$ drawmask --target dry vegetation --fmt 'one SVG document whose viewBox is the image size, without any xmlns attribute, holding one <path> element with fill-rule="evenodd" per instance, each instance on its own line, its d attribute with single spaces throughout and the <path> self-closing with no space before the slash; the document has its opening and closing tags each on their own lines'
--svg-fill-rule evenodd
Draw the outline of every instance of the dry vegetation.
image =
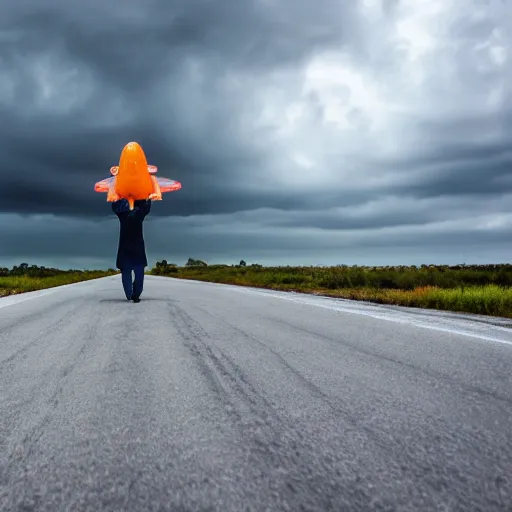
<svg viewBox="0 0 512 512">
<path fill-rule="evenodd" d="M 53 268 L 41 267 L 24 263 L 11 269 L 5 268 L 0 268 L 0 297 L 10 295 L 54 287 L 102 277 L 116 273 L 112 268 L 106 271 L 96 270 L 62 270 Z"/>
<path fill-rule="evenodd" d="M 264 267 L 260 265 L 246 265 L 243 261 L 238 265 L 208 265 L 198 260 L 190 260 L 183 268 L 165 261 L 160 262 L 151 270 L 151 274 L 221 283 L 318 294 L 373 302 L 498 316 L 512 318 L 512 265 L 468 265 L 446 266 L 434 265 L 382 267 L 349 266 L 323 267 Z"/>
</svg>

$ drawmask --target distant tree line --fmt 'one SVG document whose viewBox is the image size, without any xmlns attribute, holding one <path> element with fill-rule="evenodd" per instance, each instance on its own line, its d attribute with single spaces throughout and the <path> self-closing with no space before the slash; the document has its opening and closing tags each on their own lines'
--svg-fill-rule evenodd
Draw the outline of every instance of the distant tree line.
<svg viewBox="0 0 512 512">
<path fill-rule="evenodd" d="M 169 263 L 166 259 L 156 262 L 155 266 L 150 272 L 154 275 L 165 275 L 178 273 L 180 267 L 175 263 Z M 204 268 L 217 269 L 230 267 L 228 264 L 222 264 L 208 265 L 208 263 L 203 260 L 193 258 L 189 258 L 183 267 L 187 268 L 194 269 Z M 247 266 L 246 261 L 242 260 L 237 264 L 230 266 L 239 268 Z M 261 268 L 261 265 L 254 264 L 250 267 L 257 267 Z"/>
</svg>

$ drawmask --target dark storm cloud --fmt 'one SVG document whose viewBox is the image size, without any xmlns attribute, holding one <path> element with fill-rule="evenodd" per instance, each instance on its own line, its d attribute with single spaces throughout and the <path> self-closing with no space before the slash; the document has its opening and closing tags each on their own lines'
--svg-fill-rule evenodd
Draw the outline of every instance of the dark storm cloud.
<svg viewBox="0 0 512 512">
<path fill-rule="evenodd" d="M 489 142 L 483 141 L 448 143 L 441 143 L 436 146 L 436 151 L 421 155 L 421 150 L 414 156 L 414 166 L 411 165 L 411 158 L 404 158 L 397 161 L 384 163 L 388 168 L 404 172 L 403 179 L 398 183 L 393 183 L 392 189 L 395 193 L 420 197 L 452 196 L 480 194 L 500 194 L 512 192 L 512 187 L 503 184 L 502 178 L 510 174 L 512 166 L 512 135 L 502 140 Z M 512 116 L 506 118 L 507 133 L 512 134 Z M 452 128 L 456 131 L 458 123 Z"/>
<path fill-rule="evenodd" d="M 225 211 L 256 205 L 271 206 L 278 200 L 270 197 L 255 198 L 244 184 L 244 169 L 262 167 L 266 157 L 237 141 L 237 104 L 231 104 L 216 82 L 227 70 L 248 68 L 257 73 L 278 66 L 294 65 L 320 47 L 333 44 L 346 36 L 353 14 L 348 6 L 336 19 L 331 16 L 330 2 L 295 1 L 292 8 L 281 3 L 253 1 L 167 2 L 163 1 L 110 3 L 89 2 L 86 9 L 80 2 L 4 2 L 0 12 L 4 37 L 1 46 L 3 80 L 14 84 L 12 100 L 3 104 L 3 122 L 0 128 L 0 148 L 4 156 L 0 169 L 1 211 L 57 212 L 82 216 L 102 214 L 102 200 L 91 192 L 94 182 L 108 175 L 108 168 L 115 163 L 124 144 L 130 140 L 139 140 L 162 174 L 182 181 L 184 188 L 162 211 L 186 213 Z M 202 58 L 206 79 L 199 93 L 204 95 L 207 109 L 197 114 L 202 118 L 195 134 L 190 132 L 186 119 L 176 113 L 176 89 L 188 86 L 182 75 L 186 70 L 188 58 Z M 38 105 L 42 86 L 37 77 L 38 66 L 47 66 L 50 86 L 60 90 L 46 105 Z M 66 112 L 59 111 L 57 105 L 67 96 L 77 96 Z M 26 191 L 13 201 L 8 189 L 22 188 Z M 55 204 L 57 183 L 66 191 Z M 185 100 L 190 109 L 197 100 L 192 92 Z M 76 71 L 76 78 L 67 80 L 67 72 Z M 230 197 L 223 197 L 222 191 L 230 188 Z"/>
<path fill-rule="evenodd" d="M 455 7 L 445 2 L 300 0 L 285 2 L 270 0 L 205 0 L 100 2 L 4 0 L 0 5 L 0 226 L 2 237 L 0 256 L 19 257 L 29 253 L 109 259 L 116 242 L 116 225 L 105 195 L 93 192 L 94 183 L 108 176 L 126 141 L 140 141 L 151 163 L 159 167 L 159 175 L 181 181 L 184 187 L 155 204 L 147 224 L 152 250 L 164 258 L 166 250 L 181 257 L 260 250 L 265 254 L 312 248 L 335 251 L 336 247 L 426 246 L 481 243 L 501 245 L 503 228 L 470 232 L 486 212 L 505 222 L 511 210 L 503 199 L 512 191 L 512 109 L 510 90 L 510 38 L 503 4 L 470 0 Z M 443 221 L 465 224 L 446 232 Z M 170 225 L 158 224 L 168 215 L 174 219 Z M 80 236 L 80 243 L 70 244 L 71 235 Z M 29 214 L 51 214 L 41 220 Z"/>
</svg>

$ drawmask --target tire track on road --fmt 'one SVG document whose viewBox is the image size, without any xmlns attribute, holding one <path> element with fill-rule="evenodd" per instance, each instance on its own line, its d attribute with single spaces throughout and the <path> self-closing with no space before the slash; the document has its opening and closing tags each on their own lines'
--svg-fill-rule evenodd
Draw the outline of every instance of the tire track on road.
<svg viewBox="0 0 512 512">
<path fill-rule="evenodd" d="M 363 446 L 368 447 L 367 442 L 372 446 L 371 450 L 379 452 L 382 459 L 387 461 L 390 469 L 394 466 L 394 473 L 405 475 L 410 473 L 425 481 L 434 495 L 449 485 L 447 468 L 439 464 L 436 457 L 437 445 L 444 440 L 450 447 L 454 439 L 440 437 L 438 432 L 450 432 L 450 425 L 444 418 L 437 416 L 426 416 L 422 432 L 417 432 L 416 443 L 410 446 L 411 438 L 403 439 L 394 434 L 391 439 L 388 432 L 369 427 L 360 413 L 356 414 L 353 404 L 339 396 L 334 397 L 329 395 L 290 364 L 282 355 L 256 336 L 252 335 L 225 318 L 222 318 L 223 326 L 260 346 L 271 354 L 287 372 L 297 379 L 299 384 L 306 388 L 313 396 L 327 405 L 333 413 L 333 419 L 339 418 L 355 432 L 361 433 L 367 438 L 361 441 Z M 466 438 L 466 442 L 482 456 L 486 456 L 488 442 L 482 432 L 467 429 L 463 434 Z M 512 487 L 512 481 L 506 477 L 507 459 L 500 460 L 499 455 L 494 461 L 496 468 L 496 492 L 507 487 Z M 450 468 L 450 479 L 456 478 L 461 486 L 465 486 L 468 482 L 462 468 Z M 372 398 L 372 407 L 378 410 L 385 410 L 389 406 L 375 393 Z M 309 331 L 302 331 L 296 326 L 283 322 L 297 332 L 305 333 L 323 339 L 322 335 Z M 215 315 L 202 307 L 196 306 L 204 316 L 216 319 Z M 381 359 L 378 355 L 363 351 L 363 355 L 369 355 L 376 359 Z M 510 448 L 508 444 L 506 452 L 510 454 Z M 407 368 L 415 367 L 404 363 Z M 497 500 L 494 505 L 501 505 Z M 332 337 L 327 340 L 333 342 Z"/>
<path fill-rule="evenodd" d="M 174 304 L 169 304 L 174 325 L 186 347 L 194 358 L 215 396 L 240 434 L 240 446 L 247 454 L 247 458 L 252 467 L 258 467 L 261 475 L 266 475 L 270 480 L 271 491 L 287 499 L 288 510 L 333 510 L 333 496 L 343 495 L 351 497 L 356 502 L 366 502 L 369 510 L 373 510 L 362 474 L 370 470 L 362 462 L 357 471 L 348 479 L 338 479 L 332 475 L 342 476 L 338 465 L 344 456 L 330 454 L 323 450 L 318 450 L 317 441 L 300 428 L 300 424 L 274 407 L 268 399 L 251 384 L 242 369 L 216 345 L 215 352 L 208 343 L 215 340 L 188 313 Z M 360 440 L 359 432 L 355 429 L 347 430 L 343 425 L 341 436 L 351 435 Z M 349 455 L 349 464 L 353 464 L 358 456 Z M 361 460 L 367 456 L 368 449 Z"/>
</svg>

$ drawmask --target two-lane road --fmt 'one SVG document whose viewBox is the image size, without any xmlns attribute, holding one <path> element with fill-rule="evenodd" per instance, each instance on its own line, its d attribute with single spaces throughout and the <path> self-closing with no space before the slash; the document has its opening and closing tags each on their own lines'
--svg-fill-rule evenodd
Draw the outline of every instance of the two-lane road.
<svg viewBox="0 0 512 512">
<path fill-rule="evenodd" d="M 123 299 L 119 275 L 34 294 L 0 299 L 0 511 L 8 511 L 332 511 L 512 511 L 512 329 L 449 314 L 418 312 L 325 299 L 147 276 L 143 300 L 137 305 Z"/>
</svg>

